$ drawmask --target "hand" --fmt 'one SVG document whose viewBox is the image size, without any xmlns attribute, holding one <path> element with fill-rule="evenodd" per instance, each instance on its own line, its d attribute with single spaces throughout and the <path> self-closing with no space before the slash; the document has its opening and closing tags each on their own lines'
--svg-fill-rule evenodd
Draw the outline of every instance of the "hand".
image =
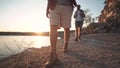
<svg viewBox="0 0 120 68">
<path fill-rule="evenodd" d="M 49 11 L 46 12 L 46 17 L 49 18 Z"/>
</svg>

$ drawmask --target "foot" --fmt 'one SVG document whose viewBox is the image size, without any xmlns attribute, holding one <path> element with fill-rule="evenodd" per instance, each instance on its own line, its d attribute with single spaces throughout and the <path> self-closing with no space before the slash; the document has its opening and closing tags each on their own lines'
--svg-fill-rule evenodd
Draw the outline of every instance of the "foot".
<svg viewBox="0 0 120 68">
<path fill-rule="evenodd" d="M 68 49 L 63 49 L 63 52 L 68 52 Z"/>
<path fill-rule="evenodd" d="M 65 43 L 64 45 L 63 52 L 67 52 L 68 50 L 68 43 Z"/>
<path fill-rule="evenodd" d="M 75 38 L 75 41 L 78 42 L 78 40 L 79 39 Z"/>
<path fill-rule="evenodd" d="M 81 40 L 80 36 L 79 35 L 79 40 Z"/>
<path fill-rule="evenodd" d="M 45 68 L 51 68 L 58 60 L 59 62 L 59 60 L 56 53 L 50 53 L 50 57 L 49 62 L 48 60 L 45 64 Z"/>
</svg>

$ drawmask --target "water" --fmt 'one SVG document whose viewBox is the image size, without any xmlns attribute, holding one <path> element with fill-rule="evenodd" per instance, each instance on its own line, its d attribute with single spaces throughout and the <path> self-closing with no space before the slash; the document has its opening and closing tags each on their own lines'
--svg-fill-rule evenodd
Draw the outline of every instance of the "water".
<svg viewBox="0 0 120 68">
<path fill-rule="evenodd" d="M 0 59 L 5 57 L 19 53 L 23 51 L 28 48 L 32 47 L 36 48 L 40 48 L 44 46 L 49 46 L 50 45 L 50 41 L 48 36 L 0 36 Z"/>
</svg>

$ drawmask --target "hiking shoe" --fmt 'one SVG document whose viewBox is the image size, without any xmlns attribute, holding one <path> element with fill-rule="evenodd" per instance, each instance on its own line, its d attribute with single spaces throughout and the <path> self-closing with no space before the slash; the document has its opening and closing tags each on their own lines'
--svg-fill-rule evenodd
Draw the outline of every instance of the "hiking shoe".
<svg viewBox="0 0 120 68">
<path fill-rule="evenodd" d="M 59 60 L 56 53 L 50 53 L 50 57 L 49 62 L 48 60 L 45 64 L 45 68 L 52 68 L 53 65 L 58 61 L 59 61 Z"/>
</svg>

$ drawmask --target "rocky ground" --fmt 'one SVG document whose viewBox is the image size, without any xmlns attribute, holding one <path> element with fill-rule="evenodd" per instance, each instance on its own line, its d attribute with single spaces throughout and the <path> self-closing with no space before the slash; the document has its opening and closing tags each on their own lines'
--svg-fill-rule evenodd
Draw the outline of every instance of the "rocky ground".
<svg viewBox="0 0 120 68">
<path fill-rule="evenodd" d="M 118 33 L 102 33 L 94 34 L 82 35 L 81 40 L 79 42 L 75 42 L 74 39 L 74 33 L 72 33 L 71 36 L 69 46 L 69 51 L 65 53 L 62 52 L 62 48 L 64 44 L 63 43 L 63 39 L 58 40 L 57 49 L 57 53 L 60 60 L 59 62 L 52 66 L 54 67 L 51 68 L 120 68 L 120 34 Z M 41 48 L 30 48 L 19 54 L 8 57 L 0 60 L 0 68 L 44 68 L 44 64 L 49 58 L 49 53 L 50 47 L 43 47 Z"/>
</svg>

